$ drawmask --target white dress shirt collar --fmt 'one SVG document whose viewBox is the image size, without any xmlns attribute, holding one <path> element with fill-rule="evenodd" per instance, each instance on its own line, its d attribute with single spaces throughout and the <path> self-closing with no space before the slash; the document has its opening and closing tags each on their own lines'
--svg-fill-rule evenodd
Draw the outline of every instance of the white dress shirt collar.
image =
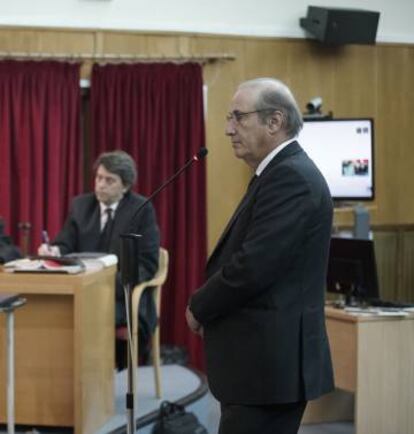
<svg viewBox="0 0 414 434">
<path fill-rule="evenodd" d="M 116 216 L 115 215 L 116 210 L 119 204 L 119 201 L 108 206 L 102 202 L 99 202 L 100 210 L 100 224 L 101 230 L 103 229 L 106 223 L 108 218 L 108 214 L 104 211 L 109 208 L 112 209 L 112 217 Z"/>
<path fill-rule="evenodd" d="M 283 142 L 269 153 L 260 163 L 257 168 L 255 172 L 256 176 L 260 176 L 263 171 L 267 166 L 279 152 L 280 152 L 286 147 L 290 144 L 296 141 L 296 137 L 294 138 L 286 140 L 288 141 Z"/>
</svg>

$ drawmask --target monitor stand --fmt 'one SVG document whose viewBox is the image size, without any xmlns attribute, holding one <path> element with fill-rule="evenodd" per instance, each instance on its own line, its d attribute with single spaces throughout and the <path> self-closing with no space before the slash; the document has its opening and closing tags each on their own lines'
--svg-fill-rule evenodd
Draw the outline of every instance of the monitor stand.
<svg viewBox="0 0 414 434">
<path fill-rule="evenodd" d="M 354 307 L 359 308 L 366 307 L 367 304 L 365 300 L 360 297 L 354 295 L 355 293 L 353 288 L 348 294 L 338 294 L 338 295 L 337 299 L 332 302 L 332 306 L 339 309 L 343 309 L 346 307 Z"/>
<path fill-rule="evenodd" d="M 370 217 L 368 207 L 360 203 L 340 201 L 334 201 L 335 210 L 351 212 L 352 210 L 354 221 L 352 231 L 345 231 L 346 232 L 345 236 L 354 238 L 363 239 L 371 239 L 370 224 Z M 343 231 L 335 230 L 334 228 L 334 233 L 342 233 Z"/>
<path fill-rule="evenodd" d="M 344 309 L 346 305 L 345 298 L 343 295 L 339 295 L 337 299 L 330 301 L 329 300 L 329 305 L 337 309 Z"/>
<path fill-rule="evenodd" d="M 367 208 L 360 204 L 358 204 L 353 207 L 354 219 L 354 223 L 353 234 L 354 238 L 361 239 L 370 239 L 370 228 L 369 213 Z"/>
</svg>

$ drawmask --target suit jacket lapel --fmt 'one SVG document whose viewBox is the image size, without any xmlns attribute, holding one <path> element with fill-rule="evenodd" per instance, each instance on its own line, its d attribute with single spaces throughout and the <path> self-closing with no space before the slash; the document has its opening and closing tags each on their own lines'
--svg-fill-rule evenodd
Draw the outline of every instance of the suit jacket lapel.
<svg viewBox="0 0 414 434">
<path fill-rule="evenodd" d="M 125 228 L 126 226 L 124 222 L 128 219 L 129 214 L 125 212 L 129 198 L 129 193 L 126 193 L 121 200 L 115 212 L 110 242 L 110 247 L 114 246 L 116 240 L 118 240 L 121 230 L 121 228 Z"/>
<path fill-rule="evenodd" d="M 275 156 L 265 168 L 260 176 L 262 176 L 273 167 L 278 164 L 282 162 L 286 159 L 299 152 L 303 152 L 303 149 L 302 149 L 297 141 L 294 141 L 287 146 Z"/>
<path fill-rule="evenodd" d="M 217 243 L 215 248 L 210 257 L 208 261 L 207 266 L 218 251 L 221 246 L 225 240 L 228 234 L 235 223 L 238 217 L 247 206 L 253 198 L 256 190 L 258 188 L 259 180 L 257 180 L 253 186 L 247 190 L 245 194 L 225 228 L 222 234 Z"/>
<path fill-rule="evenodd" d="M 96 251 L 98 250 L 100 235 L 101 234 L 100 227 L 100 209 L 99 202 L 95 199 L 88 210 L 83 220 L 85 234 L 85 238 L 80 244 L 86 246 L 89 251 Z"/>
<path fill-rule="evenodd" d="M 240 214 L 246 207 L 253 198 L 258 187 L 260 183 L 260 178 L 262 178 L 265 173 L 273 167 L 278 164 L 285 159 L 298 152 L 304 152 L 296 140 L 290 144 L 275 156 L 266 167 L 259 177 L 256 181 L 252 188 L 248 189 L 245 195 L 236 209 L 236 210 L 226 226 L 213 251 L 209 258 L 207 264 L 207 268 L 212 260 L 219 250 L 227 237 L 227 236 L 231 229 L 234 225 L 237 219 Z"/>
</svg>

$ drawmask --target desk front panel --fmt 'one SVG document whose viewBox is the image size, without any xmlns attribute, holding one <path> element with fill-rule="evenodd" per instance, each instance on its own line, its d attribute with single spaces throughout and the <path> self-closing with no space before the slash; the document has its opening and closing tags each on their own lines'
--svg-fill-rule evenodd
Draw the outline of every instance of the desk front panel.
<svg viewBox="0 0 414 434">
<path fill-rule="evenodd" d="M 357 373 L 357 337 L 356 322 L 344 321 L 327 317 L 326 322 L 328 336 L 330 345 L 334 371 L 335 384 L 337 388 L 354 393 L 356 389 Z"/>
<path fill-rule="evenodd" d="M 90 271 L 77 275 L 26 274 L 0 273 L 0 292 L 16 292 L 27 298 L 27 304 L 15 312 L 15 398 L 16 404 L 15 419 L 17 424 L 56 426 L 74 426 L 74 434 L 93 434 L 114 412 L 114 349 L 115 335 L 114 326 L 115 316 L 114 305 L 115 299 L 114 288 L 116 266 L 97 271 Z M 0 389 L 6 386 L 6 321 L 4 315 L 0 315 Z M 0 390 L 0 424 L 6 421 L 5 391 Z"/>
<path fill-rule="evenodd" d="M 15 417 L 17 424 L 31 424 L 65 426 L 74 426 L 73 385 L 74 374 L 73 367 L 73 297 L 65 295 L 51 295 L 27 294 L 27 304 L 15 311 Z M 0 345 L 2 357 L 0 359 L 0 379 L 6 379 L 6 320 L 5 315 L 0 315 Z M 6 396 L 3 389 L 0 394 L 0 423 L 6 423 Z M 5 385 L 5 381 L 0 381 L 0 384 Z"/>
</svg>

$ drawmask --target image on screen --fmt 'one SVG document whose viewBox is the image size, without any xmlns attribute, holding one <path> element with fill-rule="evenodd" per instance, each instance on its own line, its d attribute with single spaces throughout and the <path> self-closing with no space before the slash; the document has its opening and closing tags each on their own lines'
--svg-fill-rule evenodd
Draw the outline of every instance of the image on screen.
<svg viewBox="0 0 414 434">
<path fill-rule="evenodd" d="M 312 119 L 305 119 L 304 126 L 299 135 L 298 140 L 300 144 L 322 173 L 327 181 L 332 197 L 337 200 L 374 200 L 374 146 L 373 119 L 366 119 L 330 119 L 326 120 Z"/>
</svg>

